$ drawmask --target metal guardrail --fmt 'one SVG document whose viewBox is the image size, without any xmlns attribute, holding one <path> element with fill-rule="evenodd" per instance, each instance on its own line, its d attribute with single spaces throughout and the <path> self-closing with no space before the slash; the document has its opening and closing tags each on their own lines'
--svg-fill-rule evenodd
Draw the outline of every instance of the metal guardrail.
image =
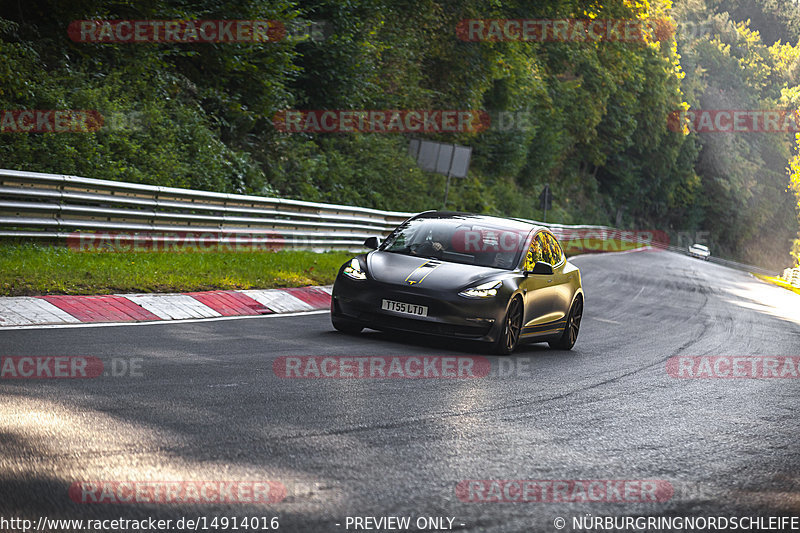
<svg viewBox="0 0 800 533">
<path fill-rule="evenodd" d="M 773 270 L 765 269 L 757 266 L 745 264 L 713 256 L 708 259 L 709 261 L 726 267 L 769 276 L 774 276 L 778 273 Z M 677 249 L 685 254 L 687 252 L 682 248 Z"/>
<path fill-rule="evenodd" d="M 279 242 L 281 247 L 313 249 L 361 249 L 367 236 L 386 235 L 401 222 L 414 214 L 340 205 L 204 191 L 93 179 L 83 177 L 8 170 L 0 170 L 0 237 L 17 237 L 56 240 L 74 239 L 96 232 L 133 236 L 158 234 L 160 242 L 181 241 L 187 233 L 221 241 L 246 235 L 250 241 Z"/>
<path fill-rule="evenodd" d="M 320 250 L 364 250 L 363 243 L 367 237 L 377 235 L 385 236 L 412 213 L 246 195 L 231 194 L 94 179 L 90 178 L 0 169 L 0 238 L 23 238 L 80 242 L 80 238 L 106 234 L 134 237 L 145 236 L 144 241 L 166 247 L 185 240 L 188 233 L 194 238 L 236 246 L 241 235 L 247 236 L 245 246 L 254 244 L 272 247 Z M 621 233 L 618 229 L 594 225 L 564 225 L 528 220 L 533 223 L 549 227 L 557 234 L 578 232 Z M 711 256 L 711 262 L 746 271 L 775 275 L 772 271 Z M 685 249 L 661 243 L 654 247 L 685 254 Z"/>
</svg>

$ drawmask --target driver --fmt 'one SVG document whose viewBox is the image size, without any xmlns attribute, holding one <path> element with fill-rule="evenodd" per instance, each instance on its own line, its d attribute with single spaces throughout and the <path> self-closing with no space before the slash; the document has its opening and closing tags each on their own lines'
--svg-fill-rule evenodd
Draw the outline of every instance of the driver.
<svg viewBox="0 0 800 533">
<path fill-rule="evenodd" d="M 448 232 L 446 228 L 439 226 L 435 226 L 423 242 L 419 243 L 416 248 L 412 250 L 413 255 L 428 256 L 442 252 L 446 248 L 445 244 L 448 238 Z"/>
</svg>

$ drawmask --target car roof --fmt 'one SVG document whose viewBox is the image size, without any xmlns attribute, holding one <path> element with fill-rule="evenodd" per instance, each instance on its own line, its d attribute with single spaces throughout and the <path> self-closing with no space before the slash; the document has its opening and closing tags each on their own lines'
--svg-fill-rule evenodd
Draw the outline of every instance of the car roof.
<svg viewBox="0 0 800 533">
<path fill-rule="evenodd" d="M 458 219 L 466 221 L 482 222 L 498 226 L 504 226 L 513 229 L 524 231 L 538 230 L 543 229 L 549 231 L 549 228 L 520 219 L 477 214 L 464 212 L 448 211 L 426 211 L 415 216 L 414 219 L 421 218 Z"/>
</svg>

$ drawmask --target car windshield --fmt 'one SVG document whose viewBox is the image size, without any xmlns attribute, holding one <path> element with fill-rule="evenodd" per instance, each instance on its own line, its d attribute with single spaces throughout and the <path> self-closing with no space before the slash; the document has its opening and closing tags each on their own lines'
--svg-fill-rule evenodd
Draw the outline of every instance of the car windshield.
<svg viewBox="0 0 800 533">
<path fill-rule="evenodd" d="M 512 269 L 516 267 L 529 232 L 521 229 L 501 226 L 464 218 L 418 218 L 404 223 L 389 236 L 381 248 L 382 251 L 436 259 L 450 262 L 505 269 Z"/>
</svg>

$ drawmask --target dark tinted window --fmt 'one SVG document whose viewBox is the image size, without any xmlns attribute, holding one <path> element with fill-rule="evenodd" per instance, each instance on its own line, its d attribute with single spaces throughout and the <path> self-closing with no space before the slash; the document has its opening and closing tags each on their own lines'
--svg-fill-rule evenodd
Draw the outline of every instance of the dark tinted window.
<svg viewBox="0 0 800 533">
<path fill-rule="evenodd" d="M 527 238 L 528 232 L 514 227 L 503 227 L 476 218 L 464 217 L 442 218 L 423 218 L 407 221 L 388 237 L 381 250 L 394 253 L 438 259 L 452 262 L 507 269 L 513 269 L 519 260 L 522 247 Z"/>
<path fill-rule="evenodd" d="M 554 266 L 560 263 L 563 253 L 561 248 L 556 239 L 548 233 L 543 231 L 538 234 L 527 251 L 524 266 L 524 270 L 532 270 L 537 261 L 542 261 Z"/>
<path fill-rule="evenodd" d="M 555 266 L 556 265 L 561 262 L 563 254 L 562 250 L 556 238 L 552 234 L 547 234 L 547 239 L 553 261 L 551 264 Z"/>
<path fill-rule="evenodd" d="M 546 261 L 545 254 L 546 246 L 543 237 L 543 233 L 539 233 L 533 241 L 527 251 L 524 265 L 524 269 L 529 271 L 533 270 L 536 262 L 541 261 Z"/>
</svg>

